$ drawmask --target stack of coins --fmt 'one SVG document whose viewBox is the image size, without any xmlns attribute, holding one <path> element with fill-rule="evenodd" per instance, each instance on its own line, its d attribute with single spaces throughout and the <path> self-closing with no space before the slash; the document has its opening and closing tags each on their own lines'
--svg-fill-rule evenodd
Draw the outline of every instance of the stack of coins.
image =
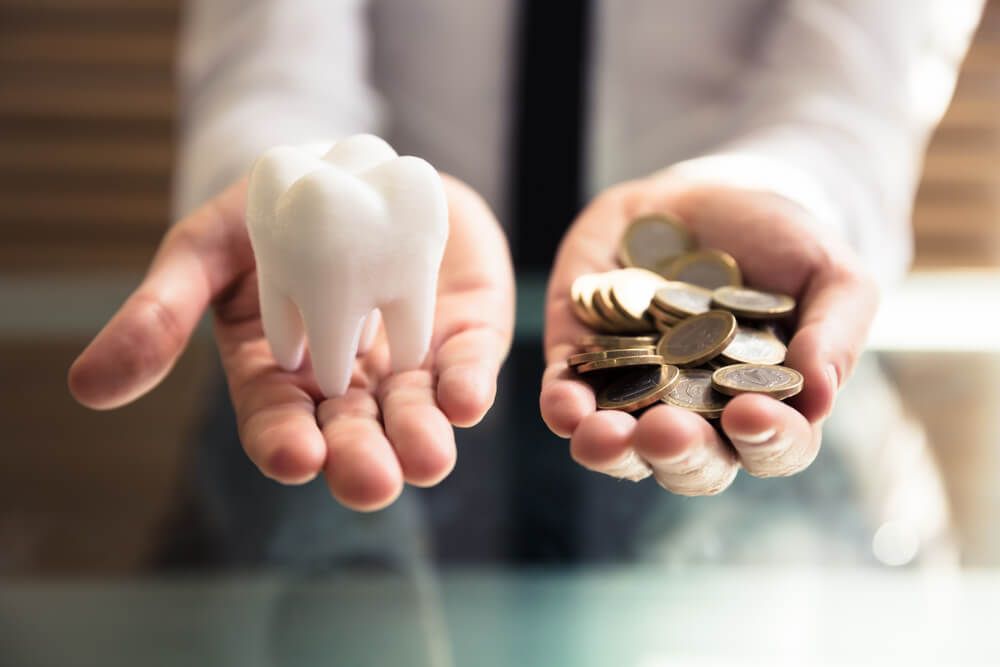
<svg viewBox="0 0 1000 667">
<path fill-rule="evenodd" d="M 787 353 L 782 325 L 796 308 L 792 297 L 742 286 L 742 273 L 734 258 L 718 249 L 698 249 L 684 225 L 667 215 L 646 215 L 631 222 L 620 244 L 618 256 L 623 268 L 579 276 L 571 287 L 571 301 L 576 317 L 595 332 L 578 341 L 583 351 L 570 357 L 567 364 L 596 387 L 598 408 L 634 412 L 661 401 L 713 419 L 719 417 L 730 397 L 745 393 L 761 393 L 783 401 L 801 391 L 803 379 L 799 372 L 781 365 Z"/>
</svg>

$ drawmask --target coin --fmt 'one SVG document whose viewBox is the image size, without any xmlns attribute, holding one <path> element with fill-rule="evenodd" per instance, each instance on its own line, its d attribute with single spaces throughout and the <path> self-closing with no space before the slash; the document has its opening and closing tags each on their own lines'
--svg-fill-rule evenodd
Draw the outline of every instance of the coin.
<svg viewBox="0 0 1000 667">
<path fill-rule="evenodd" d="M 634 331 L 634 323 L 616 310 L 610 300 L 610 280 L 602 273 L 602 280 L 593 296 L 593 304 L 595 312 L 602 323 L 600 329 L 611 332 L 628 333 Z"/>
<path fill-rule="evenodd" d="M 722 352 L 720 356 L 728 363 L 744 363 L 768 365 L 775 365 L 783 362 L 787 351 L 785 345 L 772 334 L 768 332 L 744 326 L 738 326 L 735 336 Z"/>
<path fill-rule="evenodd" d="M 588 352 L 571 355 L 567 360 L 568 365 L 573 366 L 578 366 L 585 363 L 606 359 L 637 356 L 650 356 L 656 354 L 655 348 L 651 346 L 643 347 L 618 349 Z"/>
<path fill-rule="evenodd" d="M 803 377 L 798 371 L 782 366 L 775 366 L 752 364 L 738 364 L 717 369 L 712 375 L 712 384 L 717 391 L 733 396 L 745 393 L 760 393 L 768 395 L 778 400 L 782 400 L 798 394 L 803 386 Z"/>
<path fill-rule="evenodd" d="M 607 330 L 619 333 L 643 333 L 653 330 L 652 324 L 643 318 L 634 318 L 625 312 L 616 307 L 611 295 L 612 289 L 616 282 L 629 280 L 630 269 L 620 269 L 601 274 L 602 280 L 594 295 L 594 303 L 595 309 L 605 322 Z"/>
<path fill-rule="evenodd" d="M 741 287 L 721 287 L 713 291 L 712 297 L 713 305 L 730 311 L 738 316 L 750 319 L 768 319 L 781 317 L 791 312 L 795 307 L 795 300 L 790 296 Z"/>
<path fill-rule="evenodd" d="M 773 335 L 783 344 L 787 346 L 789 342 L 788 334 L 784 327 L 777 321 L 764 321 L 759 324 L 761 329 Z"/>
<path fill-rule="evenodd" d="M 693 238 L 688 230 L 679 220 L 664 214 L 652 214 L 639 217 L 632 221 L 626 230 L 619 247 L 619 259 L 625 267 L 637 267 L 655 271 L 665 261 L 694 248 Z"/>
<path fill-rule="evenodd" d="M 632 412 L 652 404 L 661 398 L 679 378 L 679 369 L 673 366 L 662 365 L 657 367 L 642 368 L 629 372 L 600 391 L 597 397 L 597 407 L 604 409 L 616 409 Z"/>
<path fill-rule="evenodd" d="M 664 313 L 676 316 L 690 316 L 704 313 L 711 309 L 712 294 L 710 290 L 698 286 L 676 281 L 671 281 L 661 286 L 655 291 L 650 304 Z"/>
<path fill-rule="evenodd" d="M 718 355 L 731 341 L 735 335 L 737 324 L 735 319 L 730 312 L 714 310 L 682 321 L 665 334 L 657 346 L 657 352 L 664 358 L 665 362 L 683 367 L 696 366 L 706 362 Z"/>
<path fill-rule="evenodd" d="M 671 330 L 674 325 L 665 321 L 657 319 L 653 320 L 655 328 L 662 334 L 665 334 Z"/>
<path fill-rule="evenodd" d="M 575 367 L 576 371 L 581 374 L 598 371 L 636 366 L 662 365 L 664 363 L 662 357 L 656 354 L 650 354 L 642 356 L 629 356 L 601 359 L 581 364 Z"/>
<path fill-rule="evenodd" d="M 642 321 L 654 294 L 658 288 L 666 282 L 662 277 L 655 273 L 639 268 L 629 268 L 614 272 L 611 278 L 610 299 L 618 312 L 635 321 Z"/>
<path fill-rule="evenodd" d="M 706 249 L 687 253 L 671 260 L 659 271 L 666 279 L 681 281 L 709 289 L 713 289 L 724 286 L 738 286 L 742 284 L 741 272 L 735 259 L 730 255 L 720 250 L 712 249 Z"/>
<path fill-rule="evenodd" d="M 668 313 L 665 312 L 651 305 L 650 309 L 647 311 L 647 315 L 652 319 L 654 323 L 661 323 L 666 326 L 671 327 L 675 325 L 684 319 L 684 317 Z"/>
<path fill-rule="evenodd" d="M 578 276 L 571 285 L 571 303 L 574 313 L 584 324 L 593 328 L 599 328 L 604 324 L 599 316 L 594 312 L 593 301 L 594 292 L 600 283 L 600 275 L 591 273 Z"/>
<path fill-rule="evenodd" d="M 697 369 L 681 369 L 679 378 L 662 398 L 665 403 L 697 413 L 707 418 L 712 419 L 720 417 L 729 398 L 715 390 L 712 385 L 712 371 Z"/>
<path fill-rule="evenodd" d="M 581 337 L 578 341 L 578 346 L 586 348 L 619 349 L 628 348 L 654 346 L 658 343 L 660 336 L 655 334 L 632 336 L 626 336 L 599 334 L 589 334 Z"/>
</svg>

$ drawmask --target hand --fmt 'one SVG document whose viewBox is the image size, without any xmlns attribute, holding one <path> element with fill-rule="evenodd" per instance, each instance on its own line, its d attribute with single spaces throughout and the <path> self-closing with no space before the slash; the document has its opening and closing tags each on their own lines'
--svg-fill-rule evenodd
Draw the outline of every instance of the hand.
<svg viewBox="0 0 1000 667">
<path fill-rule="evenodd" d="M 453 469 L 456 457 L 453 427 L 477 424 L 494 401 L 498 371 L 512 338 L 514 293 L 511 264 L 503 233 L 486 204 L 464 184 L 445 176 L 451 229 L 441 268 L 431 352 L 421 369 L 393 375 L 389 371 L 388 347 L 382 330 L 370 351 L 357 358 L 349 391 L 342 397 L 323 400 L 307 360 L 298 372 L 286 372 L 276 365 L 261 327 L 254 259 L 244 222 L 245 180 L 233 186 L 168 231 L 144 281 L 74 363 L 69 374 L 69 388 L 80 403 L 96 409 L 111 409 L 133 401 L 156 386 L 173 366 L 209 303 L 214 308 L 215 334 L 246 453 L 265 475 L 285 484 L 305 483 L 322 471 L 335 498 L 357 510 L 374 510 L 390 504 L 401 492 L 404 481 L 420 486 L 435 485 Z"/>
<path fill-rule="evenodd" d="M 716 494 L 728 487 L 740 466 L 757 477 L 786 476 L 802 470 L 814 460 L 820 447 L 822 421 L 830 414 L 837 392 L 850 373 L 862 348 L 877 305 L 877 290 L 847 246 L 819 234 L 810 224 L 809 214 L 794 203 L 773 194 L 722 187 L 686 184 L 663 176 L 619 185 L 597 198 L 576 220 L 562 243 L 548 288 L 545 343 L 547 367 L 539 401 L 543 418 L 555 434 L 570 439 L 573 459 L 589 469 L 619 476 L 634 465 L 636 455 L 649 463 L 660 486 L 682 495 Z M 721 426 L 731 445 L 701 416 L 660 403 L 637 418 L 620 411 L 596 411 L 595 394 L 567 368 L 566 358 L 576 350 L 576 340 L 588 330 L 573 315 L 569 299 L 571 282 L 581 274 L 614 269 L 618 242 L 631 218 L 656 211 L 672 212 L 685 222 L 701 246 L 723 249 L 735 257 L 749 286 L 790 294 L 798 299 L 797 324 L 785 364 L 804 374 L 804 391 L 786 404 L 762 395 L 745 394 L 732 399 L 722 414 Z"/>
</svg>

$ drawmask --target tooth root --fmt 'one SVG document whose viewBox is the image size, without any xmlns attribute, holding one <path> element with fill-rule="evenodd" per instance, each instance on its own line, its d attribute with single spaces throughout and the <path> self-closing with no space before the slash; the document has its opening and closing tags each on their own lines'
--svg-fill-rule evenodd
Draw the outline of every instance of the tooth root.
<svg viewBox="0 0 1000 667">
<path fill-rule="evenodd" d="M 378 330 L 381 320 L 380 311 L 374 308 L 365 319 L 362 327 L 362 331 L 359 342 L 357 355 L 365 355 L 372 349 Z"/>
<path fill-rule="evenodd" d="M 426 355 L 430 344 L 433 325 L 435 301 L 435 285 L 433 284 L 404 298 L 380 306 L 389 343 L 393 373 L 419 368 Z"/>
<path fill-rule="evenodd" d="M 301 315 L 295 303 L 267 280 L 260 272 L 258 278 L 259 297 L 262 325 L 273 355 L 279 366 L 286 370 L 293 371 L 300 367 L 304 353 L 305 332 Z"/>
<path fill-rule="evenodd" d="M 348 389 L 364 318 L 331 308 L 329 303 L 320 303 L 319 307 L 305 306 L 302 310 L 314 374 L 320 389 L 326 397 L 343 395 Z"/>
</svg>

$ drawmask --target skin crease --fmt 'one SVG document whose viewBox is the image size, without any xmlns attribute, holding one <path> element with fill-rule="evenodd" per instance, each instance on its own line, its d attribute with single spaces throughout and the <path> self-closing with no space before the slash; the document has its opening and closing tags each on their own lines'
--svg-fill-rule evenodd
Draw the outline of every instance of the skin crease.
<svg viewBox="0 0 1000 667">
<path fill-rule="evenodd" d="M 174 225 L 165 237 L 143 282 L 72 365 L 68 379 L 70 391 L 79 402 L 94 409 L 111 409 L 129 403 L 153 389 L 171 370 L 207 306 L 214 310 L 215 335 L 236 413 L 240 436 L 248 456 L 266 476 L 286 484 L 301 484 L 323 474 L 334 497 L 348 507 L 367 512 L 387 506 L 402 492 L 404 482 L 420 486 L 434 485 L 449 473 L 457 461 L 453 428 L 476 425 L 494 401 L 498 371 L 511 345 L 514 313 L 513 270 L 502 230 L 483 200 L 459 180 L 443 175 L 449 206 L 450 233 L 441 268 L 431 351 L 421 369 L 391 375 L 387 342 L 381 330 L 369 351 L 357 358 L 349 390 L 341 397 L 323 400 L 313 378 L 308 358 L 297 372 L 285 372 L 275 364 L 260 324 L 254 260 L 243 218 L 247 182 L 239 181 L 196 212 Z"/>
<path fill-rule="evenodd" d="M 862 348 L 877 302 L 877 291 L 848 248 L 811 230 L 807 213 L 789 201 L 766 193 L 688 184 L 662 176 L 615 186 L 594 200 L 565 235 L 550 278 L 546 316 L 546 369 L 540 400 L 541 414 L 554 433 L 570 439 L 570 453 L 582 466 L 608 473 L 633 453 L 650 463 L 657 483 L 676 494 L 705 495 L 724 491 L 740 467 L 757 476 L 789 475 L 806 467 L 818 453 L 821 426 Z M 381 331 L 371 350 L 358 358 L 347 394 L 322 401 L 307 362 L 294 374 L 278 369 L 261 334 L 253 259 L 243 218 L 246 183 L 242 180 L 169 230 L 145 279 L 71 367 L 67 382 L 78 401 L 95 409 L 110 409 L 129 403 L 153 389 L 171 369 L 207 306 L 214 310 L 215 333 L 246 453 L 265 475 L 285 484 L 299 484 L 323 474 L 334 497 L 350 508 L 369 512 L 389 505 L 407 483 L 424 486 L 438 483 L 454 467 L 456 456 L 452 426 L 474 426 L 493 403 L 499 369 L 512 339 L 514 295 L 510 257 L 500 227 L 483 201 L 459 180 L 444 176 L 450 211 L 450 236 L 442 264 L 431 354 L 422 369 L 390 375 L 387 344 Z M 569 373 L 565 361 L 586 329 L 573 317 L 568 299 L 571 281 L 580 274 L 613 269 L 618 240 L 630 218 L 657 211 L 672 211 L 687 223 L 702 246 L 726 249 L 740 262 L 747 284 L 795 295 L 799 302 L 798 327 L 785 362 L 805 375 L 805 390 L 788 405 L 754 394 L 734 398 L 720 421 L 732 445 L 721 439 L 707 420 L 665 404 L 646 411 L 639 420 L 623 412 L 596 412 L 593 392 Z"/>
<path fill-rule="evenodd" d="M 570 440 L 571 454 L 582 466 L 608 474 L 631 450 L 651 465 L 657 482 L 669 491 L 684 495 L 712 495 L 728 488 L 740 467 L 758 477 L 786 476 L 801 471 L 813 461 L 819 451 L 822 423 L 832 409 L 836 393 L 853 369 L 877 307 L 878 290 L 848 247 L 819 233 L 804 209 L 789 201 L 769 193 L 687 183 L 665 174 L 648 179 L 628 182 L 607 190 L 582 212 L 564 237 L 550 279 L 547 298 L 545 347 L 547 364 L 540 399 L 541 415 L 554 433 Z M 578 275 L 615 269 L 617 245 L 629 221 L 640 214 L 670 211 L 687 224 L 700 246 L 723 249 L 733 255 L 741 266 L 746 284 L 795 296 L 798 301 L 796 329 L 784 364 L 800 371 L 805 379 L 803 392 L 785 404 L 761 395 L 742 395 L 730 401 L 720 423 L 730 442 L 726 442 L 704 418 L 663 403 L 636 417 L 619 412 L 597 411 L 593 390 L 566 368 L 566 358 L 577 350 L 575 341 L 588 330 L 573 315 L 569 297 L 571 283 Z"/>
</svg>

